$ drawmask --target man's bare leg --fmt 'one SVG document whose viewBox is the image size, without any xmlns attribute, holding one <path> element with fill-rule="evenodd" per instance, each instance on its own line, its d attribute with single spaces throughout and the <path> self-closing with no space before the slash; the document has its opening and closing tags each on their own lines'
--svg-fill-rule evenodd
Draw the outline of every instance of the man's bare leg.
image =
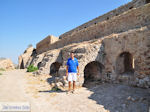
<svg viewBox="0 0 150 112">
<path fill-rule="evenodd" d="M 71 91 L 71 81 L 69 81 L 69 86 L 68 91 Z"/>
<path fill-rule="evenodd" d="M 75 90 L 75 81 L 73 81 L 73 93 Z"/>
</svg>

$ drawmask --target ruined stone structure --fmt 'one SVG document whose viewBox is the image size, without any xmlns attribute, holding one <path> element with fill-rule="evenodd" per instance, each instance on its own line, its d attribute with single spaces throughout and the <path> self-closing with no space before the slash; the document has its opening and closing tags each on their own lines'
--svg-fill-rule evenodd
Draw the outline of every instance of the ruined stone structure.
<svg viewBox="0 0 150 112">
<path fill-rule="evenodd" d="M 21 69 L 22 67 L 22 61 L 24 68 L 31 64 L 33 64 L 39 68 L 36 74 L 50 74 L 54 77 L 51 83 L 55 82 L 59 86 L 66 86 L 67 82 L 65 76 L 66 61 L 67 61 L 70 52 L 74 52 L 76 57 L 79 61 L 80 75 L 77 84 L 80 86 L 85 85 L 91 82 L 104 82 L 119 83 L 123 83 L 140 87 L 150 87 L 150 0 L 133 0 L 133 1 L 110 12 L 88 22 L 64 34 L 60 35 L 59 39 L 52 41 L 53 37 L 48 37 L 42 41 L 37 44 L 36 51 L 32 49 L 35 52 L 29 52 L 28 55 L 25 53 L 19 57 L 19 63 Z"/>
<path fill-rule="evenodd" d="M 10 59 L 7 59 L 3 58 L 5 59 L 0 59 L 0 69 L 7 70 L 11 70 L 15 69 L 15 67 L 13 63 Z"/>
<path fill-rule="evenodd" d="M 45 51 L 47 51 L 50 45 L 60 39 L 54 36 L 50 35 L 48 36 L 37 44 L 36 46 L 36 50 L 37 54 L 39 54 Z"/>
<path fill-rule="evenodd" d="M 24 52 L 20 57 L 19 55 L 19 59 L 17 60 L 19 60 L 19 64 L 18 64 L 20 69 L 22 69 L 27 68 L 30 64 L 30 62 L 31 64 L 34 57 L 35 53 L 36 55 L 36 50 L 31 46 L 29 46 Z"/>
</svg>

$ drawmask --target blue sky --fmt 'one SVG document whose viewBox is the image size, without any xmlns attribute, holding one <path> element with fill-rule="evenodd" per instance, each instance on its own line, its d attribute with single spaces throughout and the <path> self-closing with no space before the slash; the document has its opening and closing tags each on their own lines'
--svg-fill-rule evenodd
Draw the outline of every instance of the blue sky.
<svg viewBox="0 0 150 112">
<path fill-rule="evenodd" d="M 84 23 L 118 7 L 122 5 L 131 1 L 132 0 L 0 0 L 0 57 L 10 58 L 13 62 L 17 64 L 18 62 L 18 56 L 23 53 L 29 44 L 31 44 L 35 47 L 37 42 L 38 42 L 44 38 L 48 35 L 51 35 L 58 36 Z"/>
</svg>

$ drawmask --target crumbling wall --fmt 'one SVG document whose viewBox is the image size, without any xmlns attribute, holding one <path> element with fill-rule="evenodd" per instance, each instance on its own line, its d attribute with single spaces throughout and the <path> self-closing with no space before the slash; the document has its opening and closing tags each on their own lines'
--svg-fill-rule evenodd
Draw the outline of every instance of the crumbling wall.
<svg viewBox="0 0 150 112">
<path fill-rule="evenodd" d="M 39 67 L 37 68 L 39 69 L 42 63 L 42 61 L 45 55 L 44 53 L 40 54 L 39 54 L 34 57 L 31 63 L 32 64 L 35 66 Z"/>
<path fill-rule="evenodd" d="M 36 50 L 32 47 L 28 47 L 23 54 L 19 56 L 18 61 L 18 65 L 20 69 L 23 69 L 27 67 L 30 63 L 34 57 L 32 56 L 36 54 Z"/>
<path fill-rule="evenodd" d="M 70 56 L 70 52 L 73 52 L 74 53 L 76 58 L 78 59 L 79 65 L 79 70 L 80 74 L 77 82 L 75 83 L 79 86 L 82 86 L 85 80 L 84 75 L 85 77 L 84 70 L 85 72 L 85 67 L 90 63 L 95 61 L 101 64 L 102 66 L 104 63 L 104 47 L 102 43 L 101 44 L 101 40 L 96 41 L 86 42 L 74 44 L 66 46 L 65 47 L 61 49 L 62 53 L 62 57 L 63 61 L 62 65 L 59 70 L 60 78 L 60 82 L 62 82 L 65 86 L 67 83 L 67 82 L 65 78 L 64 78 L 66 71 L 66 63 L 68 59 Z M 101 73 L 101 75 L 99 75 L 99 79 L 103 79 L 102 78 L 104 74 L 104 68 L 103 66 Z"/>
<path fill-rule="evenodd" d="M 150 24 L 149 26 L 143 27 L 126 32 L 118 34 L 113 34 L 110 39 L 110 37 L 104 39 L 103 41 L 105 45 L 106 60 L 105 61 L 105 72 L 108 73 L 112 73 L 110 77 L 111 77 L 111 79 L 119 80 L 123 81 L 127 79 L 128 84 L 129 83 L 133 83 L 133 85 L 137 85 L 143 87 L 148 85 L 148 81 L 142 82 L 142 83 L 138 80 L 145 80 L 146 77 L 149 77 L 150 73 L 150 69 L 146 68 L 150 65 L 146 64 L 150 61 L 148 58 L 145 57 L 149 57 L 149 49 L 147 44 L 150 33 Z M 129 59 L 125 61 L 133 61 L 127 65 L 122 62 L 124 61 L 119 60 L 118 62 L 118 56 L 119 58 L 122 54 L 126 54 L 131 55 L 132 60 Z M 126 70 L 127 68 L 131 71 L 129 72 L 124 70 L 124 66 L 126 66 Z M 122 72 L 121 72 L 117 69 L 119 69 L 118 65 L 124 71 Z M 132 64 L 132 65 L 129 64 L 133 63 Z M 129 68 L 130 66 L 130 69 Z M 125 72 L 127 73 L 124 73 Z"/>
<path fill-rule="evenodd" d="M 59 74 L 56 79 L 57 79 L 56 83 L 67 86 L 67 81 L 65 77 L 66 65 L 67 60 L 70 56 L 70 52 L 74 52 L 75 56 L 78 60 L 79 61 L 80 75 L 78 80 L 77 83 L 78 86 L 82 86 L 86 82 L 88 82 L 87 78 L 85 78 L 86 72 L 85 73 L 86 68 L 90 63 L 95 62 L 100 63 L 98 64 L 102 65 L 99 70 L 99 74 L 97 79 L 101 81 L 101 82 L 106 81 L 110 82 L 119 83 L 120 81 L 125 83 L 128 84 L 141 87 L 149 87 L 150 85 L 149 81 L 150 69 L 148 68 L 148 64 L 150 61 L 150 54 L 149 47 L 150 37 L 149 39 L 150 31 L 150 25 L 143 27 L 124 32 L 118 34 L 114 34 L 107 36 L 103 37 L 105 38 L 96 39 L 80 43 L 77 43 L 66 46 L 58 50 L 52 50 L 46 53 L 45 57 L 42 61 L 43 63 L 47 63 L 39 70 L 42 74 L 45 73 L 49 73 L 50 68 L 52 64 L 56 62 L 60 62 L 62 64 L 58 70 Z M 121 72 L 117 72 L 118 68 L 118 67 L 117 63 L 123 64 L 122 68 L 127 65 L 120 62 L 124 62 L 125 61 L 121 61 L 117 62 L 117 61 L 119 56 L 120 56 L 125 53 L 130 53 L 134 60 L 134 65 L 133 70 L 129 75 L 127 70 L 127 76 Z M 59 58 L 62 61 L 58 61 Z M 50 56 L 49 58 L 47 57 Z M 46 61 L 44 60 L 47 59 Z M 128 64 L 128 66 L 130 68 Z"/>
<path fill-rule="evenodd" d="M 149 55 L 150 57 L 148 38 L 150 41 L 149 37 L 150 33 L 150 26 L 146 26 L 146 27 L 139 28 L 125 32 L 117 34 L 113 34 L 105 37 L 101 39 L 96 39 L 89 41 L 70 45 L 66 46 L 60 50 L 62 50 L 62 65 L 59 70 L 60 76 L 65 76 L 65 69 L 66 62 L 69 57 L 69 52 L 74 52 L 76 57 L 79 61 L 80 74 L 79 79 L 77 82 L 77 85 L 82 86 L 87 79 L 85 77 L 85 70 L 89 63 L 96 62 L 103 66 L 100 72 L 99 77 L 99 78 L 102 82 L 105 81 L 117 83 L 122 82 L 131 85 L 142 87 L 149 87 L 150 85 L 149 81 L 150 69 L 148 69 L 148 64 L 146 64 L 150 62 Z M 133 71 L 128 71 L 124 74 L 122 74 L 122 72 L 117 73 L 117 60 L 119 56 L 127 53 L 131 54 L 131 57 L 133 57 L 134 64 Z M 130 70 L 130 67 L 132 70 L 132 66 L 131 68 L 130 65 L 125 64 L 120 62 L 123 66 L 122 67 L 126 66 L 126 69 Z M 60 77 L 59 84 L 62 80 L 62 83 L 66 82 L 64 77 Z M 131 60 L 127 60 L 125 61 L 129 61 Z M 147 72 L 145 69 L 147 68 Z M 63 78 L 64 80 L 61 79 Z"/>
<path fill-rule="evenodd" d="M 43 54 L 39 54 L 42 56 L 38 59 L 39 56 L 38 55 L 36 56 L 37 60 L 38 61 L 34 60 L 34 64 L 35 62 L 38 66 L 38 63 L 40 63 L 40 66 L 38 72 L 37 70 L 37 74 L 50 74 L 50 70 L 51 64 L 52 64 L 56 62 L 57 62 L 61 64 L 62 62 L 61 50 L 60 49 L 57 49 L 53 50 L 46 52 L 42 55 Z"/>
<path fill-rule="evenodd" d="M 45 66 L 41 66 L 38 72 L 42 74 L 46 73 L 50 73 L 50 68 L 53 63 L 57 62 L 61 63 L 61 67 L 60 65 L 58 70 L 59 76 L 55 76 L 57 77 L 53 81 L 58 85 L 63 85 L 67 87 L 68 83 L 65 76 L 66 67 L 66 63 L 69 56 L 70 52 L 74 52 L 75 56 L 78 60 L 79 61 L 80 75 L 78 80 L 76 84 L 80 86 L 87 83 L 84 82 L 88 82 L 86 78 L 85 79 L 86 71 L 85 73 L 86 68 L 90 63 L 95 62 L 100 63 L 98 64 L 102 65 L 100 70 L 99 68 L 99 72 L 98 78 L 101 82 L 105 81 L 117 83 L 115 82 L 124 82 L 131 85 L 142 87 L 149 87 L 150 85 L 149 81 L 150 69 L 147 68 L 147 72 L 145 69 L 148 65 L 150 53 L 148 45 L 149 47 L 150 38 L 149 40 L 150 30 L 150 26 L 147 26 L 139 28 L 117 34 L 113 34 L 105 37 L 104 38 L 96 39 L 85 42 L 72 44 L 64 47 L 60 49 L 51 50 L 45 53 L 45 55 L 42 61 L 41 61 L 44 65 Z M 117 72 L 117 62 L 118 56 L 122 55 L 122 53 L 126 53 L 126 52 L 131 54 L 133 56 L 134 60 L 134 71 L 126 77 L 125 78 L 123 74 Z"/>
</svg>

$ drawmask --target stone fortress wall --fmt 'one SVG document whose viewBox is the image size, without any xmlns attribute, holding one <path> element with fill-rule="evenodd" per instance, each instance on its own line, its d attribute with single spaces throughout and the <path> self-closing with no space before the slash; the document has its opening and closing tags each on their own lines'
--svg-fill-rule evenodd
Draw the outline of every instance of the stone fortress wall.
<svg viewBox="0 0 150 112">
<path fill-rule="evenodd" d="M 52 35 L 50 35 L 48 36 L 42 40 L 38 43 L 37 42 L 36 49 L 36 50 L 38 54 L 48 50 L 49 46 L 53 43 L 54 43 L 60 39 Z"/>
<path fill-rule="evenodd" d="M 57 41 L 59 42 L 54 43 L 55 41 L 54 42 L 50 42 L 51 38 L 54 39 L 53 36 L 49 36 L 43 40 L 38 43 L 36 47 L 37 51 L 37 53 L 41 53 L 46 51 L 49 49 L 54 49 L 60 47 L 62 47 L 69 44 L 76 42 L 80 42 L 85 40 L 89 40 L 94 38 L 98 38 L 103 36 L 111 34 L 111 33 L 122 32 L 119 25 L 118 28 L 120 29 L 114 29 L 114 31 L 110 32 L 110 26 L 112 30 L 114 26 L 112 25 L 118 26 L 114 24 L 117 24 L 122 23 L 126 24 L 126 21 L 122 20 L 120 17 L 120 13 L 121 14 L 125 12 L 134 8 L 140 7 L 140 6 L 144 5 L 144 4 L 149 1 L 143 0 L 133 0 L 133 1 L 114 10 L 107 13 L 92 20 L 74 29 L 59 36 L 60 40 L 58 41 L 57 37 L 56 40 Z M 130 27 L 136 27 L 138 26 L 128 23 L 132 26 L 124 26 L 127 28 L 122 30 L 130 29 Z M 101 32 L 106 34 L 94 34 L 99 32 L 99 33 Z M 132 17 L 132 13 L 136 13 L 137 12 L 132 12 L 129 16 Z M 122 17 L 127 19 L 130 17 Z M 136 18 L 130 18 L 133 20 Z M 102 31 L 96 31 L 97 29 Z M 136 16 L 142 16 L 140 15 L 136 14 L 138 15 Z M 125 14 L 125 16 L 128 16 L 128 15 Z M 90 33 L 90 34 L 87 34 L 87 32 Z M 140 24 L 140 21 L 136 21 L 139 22 Z M 119 17 L 115 17 L 118 16 L 119 16 Z M 110 21 L 109 23 L 107 22 Z M 67 37 L 67 42 L 66 40 Z M 88 37 L 86 36 L 88 35 Z M 113 18 L 115 19 L 112 19 Z M 118 22 L 119 21 L 121 22 Z M 102 25 L 99 25 L 100 24 Z M 103 32 L 104 31 L 106 32 Z"/>
<path fill-rule="evenodd" d="M 66 36 L 53 44 L 50 45 L 49 49 L 53 49 L 62 47 L 69 44 L 85 41 L 97 38 L 100 38 L 109 35 L 113 33 L 119 33 L 127 31 L 130 29 L 139 28 L 146 25 L 150 23 L 149 18 L 149 6 L 144 6 L 146 7 L 139 7 L 134 9 L 128 10 L 128 11 L 121 14 L 117 16 L 113 17 L 108 20 L 100 22 L 96 24 L 92 25 L 85 29 L 83 29 L 79 31 Z"/>
<path fill-rule="evenodd" d="M 145 4 L 150 1 L 144 0 L 134 0 L 130 2 L 129 3 L 122 6 L 107 13 L 92 20 L 77 27 L 59 36 L 61 37 L 58 38 L 63 38 L 67 36 L 73 34 L 71 33 L 75 33 L 81 30 L 91 26 L 92 25 L 97 24 L 99 22 L 105 21 L 110 19 L 111 18 L 115 16 L 117 16 L 123 13 L 124 12 L 125 12 L 131 9 L 136 8 Z"/>
<path fill-rule="evenodd" d="M 117 9 L 111 12 L 120 11 L 120 13 L 116 13 L 101 21 L 94 24 L 90 20 L 90 24 L 87 28 L 82 28 L 79 30 L 75 29 L 71 31 L 60 36 L 62 38 L 57 40 L 53 43 L 49 41 L 51 38 L 47 38 L 37 44 L 36 52 L 32 47 L 34 52 L 26 52 L 19 57 L 19 65 L 24 65 L 19 67 L 21 68 L 24 67 L 25 69 L 28 65 L 33 64 L 40 69 L 35 74 L 49 74 L 53 77 L 51 81 L 51 85 L 62 86 L 68 86 L 65 75 L 66 63 L 69 56 L 70 51 L 75 53 L 75 57 L 79 60 L 80 76 L 77 83 L 80 86 L 95 82 L 100 82 L 123 83 L 140 87 L 144 87 L 149 88 L 150 86 L 150 33 L 150 5 L 149 0 L 134 0 L 128 4 Z M 96 21 L 101 19 L 96 19 L 92 21 Z M 108 15 L 112 14 L 109 11 Z M 102 17 L 104 18 L 104 14 Z"/>
</svg>

